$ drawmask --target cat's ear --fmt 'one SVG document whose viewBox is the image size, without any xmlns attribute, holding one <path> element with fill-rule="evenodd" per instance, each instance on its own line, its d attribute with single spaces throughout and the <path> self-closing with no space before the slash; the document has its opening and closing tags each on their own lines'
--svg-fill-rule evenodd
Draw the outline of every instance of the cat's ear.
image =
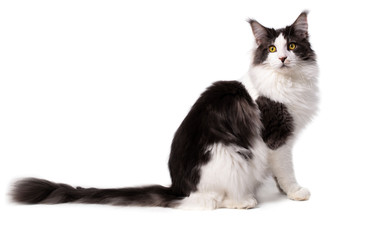
<svg viewBox="0 0 365 240">
<path fill-rule="evenodd" d="M 267 31 L 266 27 L 265 27 L 255 20 L 251 19 L 248 20 L 248 21 L 251 26 L 253 34 L 256 40 L 256 42 L 259 46 L 266 38 L 267 40 Z"/>
<path fill-rule="evenodd" d="M 308 24 L 307 19 L 308 11 L 303 11 L 292 25 L 292 26 L 294 30 L 296 35 L 301 37 L 303 38 L 307 38 L 308 36 Z"/>
</svg>

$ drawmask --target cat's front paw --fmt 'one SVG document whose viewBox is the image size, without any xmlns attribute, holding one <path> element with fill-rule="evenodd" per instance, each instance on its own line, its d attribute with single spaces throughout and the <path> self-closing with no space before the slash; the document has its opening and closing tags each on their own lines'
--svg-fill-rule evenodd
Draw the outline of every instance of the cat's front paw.
<svg viewBox="0 0 365 240">
<path fill-rule="evenodd" d="M 309 190 L 305 188 L 300 187 L 298 190 L 291 192 L 290 192 L 287 194 L 288 196 L 291 200 L 302 201 L 308 200 L 310 198 L 310 194 L 311 195 Z"/>
</svg>

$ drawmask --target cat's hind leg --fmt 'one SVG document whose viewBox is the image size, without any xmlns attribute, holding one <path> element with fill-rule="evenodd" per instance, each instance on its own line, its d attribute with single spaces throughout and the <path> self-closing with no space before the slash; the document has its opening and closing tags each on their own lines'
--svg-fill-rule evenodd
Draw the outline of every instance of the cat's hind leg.
<svg viewBox="0 0 365 240">
<path fill-rule="evenodd" d="M 250 196 L 246 198 L 239 201 L 231 199 L 232 198 L 226 198 L 221 202 L 219 207 L 221 208 L 240 209 L 248 209 L 256 207 L 257 203 L 257 201 L 254 196 Z"/>
<path fill-rule="evenodd" d="M 212 192 L 195 192 L 193 193 L 192 193 L 187 197 L 182 200 L 181 201 L 181 202 L 175 207 L 179 209 L 194 210 L 212 210 L 217 208 L 221 206 L 221 203 L 223 199 L 224 195 L 218 193 Z"/>
</svg>

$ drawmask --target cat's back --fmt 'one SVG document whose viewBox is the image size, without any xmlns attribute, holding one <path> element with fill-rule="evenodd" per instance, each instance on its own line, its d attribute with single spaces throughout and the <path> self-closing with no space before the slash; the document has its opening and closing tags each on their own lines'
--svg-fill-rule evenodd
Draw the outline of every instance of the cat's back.
<svg viewBox="0 0 365 240">
<path fill-rule="evenodd" d="M 255 156 L 257 141 L 261 139 L 260 134 L 261 126 L 260 117 L 260 113 L 256 104 L 242 83 L 237 81 L 219 81 L 214 83 L 205 90 L 194 104 L 176 132 L 172 143 L 169 161 L 169 167 L 174 191 L 183 195 L 189 195 L 191 191 L 195 191 L 200 180 L 200 167 L 206 165 L 214 156 L 213 151 L 217 146 L 221 146 L 230 153 L 231 149 L 235 155 L 240 151 L 240 160 L 245 161 Z"/>
<path fill-rule="evenodd" d="M 199 129 L 198 133 L 203 131 L 202 135 L 209 135 L 211 140 L 216 142 L 221 141 L 225 141 L 225 138 L 219 138 L 228 134 L 238 136 L 239 134 L 239 138 L 247 138 L 255 134 L 253 131 L 259 127 L 259 111 L 256 104 L 245 87 L 241 82 L 232 80 L 233 81 L 219 81 L 215 82 L 204 91 L 194 105 L 181 126 L 186 130 L 187 130 L 185 123 L 190 123 L 189 126 L 193 125 Z M 227 134 L 216 134 L 221 131 Z"/>
<path fill-rule="evenodd" d="M 210 104 L 215 104 L 220 102 L 226 99 L 238 100 L 239 101 L 244 101 L 253 106 L 254 104 L 253 100 L 243 84 L 242 83 L 238 81 L 233 80 L 231 81 L 219 81 L 215 82 L 203 92 L 200 98 L 197 102 L 197 104 L 201 103 Z"/>
<path fill-rule="evenodd" d="M 220 138 L 226 134 L 235 135 L 245 135 L 245 137 L 241 136 L 239 138 L 246 138 L 255 134 L 252 129 L 258 129 L 259 119 L 259 111 L 255 102 L 241 82 L 232 80 L 233 81 L 219 81 L 215 82 L 204 91 L 196 102 L 183 122 L 181 127 L 186 131 L 193 130 L 202 133 L 198 135 L 210 136 L 208 139 L 215 142 L 224 141 L 225 138 Z M 222 134 L 217 134 L 218 131 L 222 131 Z"/>
</svg>

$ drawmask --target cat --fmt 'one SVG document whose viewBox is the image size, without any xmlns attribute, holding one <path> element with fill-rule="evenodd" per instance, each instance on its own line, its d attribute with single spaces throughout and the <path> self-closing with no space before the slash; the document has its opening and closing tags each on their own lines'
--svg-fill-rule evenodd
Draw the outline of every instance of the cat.
<svg viewBox="0 0 365 240">
<path fill-rule="evenodd" d="M 266 28 L 255 20 L 249 20 L 256 42 L 253 54 L 252 64 L 247 75 L 240 81 L 219 81 L 214 83 L 203 92 L 180 125 L 173 138 L 168 165 L 172 182 L 170 187 L 157 185 L 110 189 L 82 188 L 35 178 L 25 178 L 16 182 L 11 192 L 14 202 L 26 204 L 52 204 L 69 202 L 107 204 L 126 206 L 154 206 L 187 209 L 209 209 L 224 208 L 247 209 L 255 207 L 257 203 L 255 196 L 256 190 L 265 179 L 273 174 L 279 186 L 292 200 L 308 200 L 311 192 L 297 184 L 293 170 L 292 159 L 292 147 L 299 133 L 315 114 L 318 100 L 318 89 L 316 84 L 318 71 L 316 56 L 309 43 L 308 34 L 307 12 L 302 12 L 293 24 L 281 29 Z"/>
<path fill-rule="evenodd" d="M 275 30 L 263 26 L 255 20 L 249 20 L 258 47 L 254 51 L 252 64 L 247 75 L 242 80 L 250 94 L 256 101 L 261 111 L 262 119 L 264 125 L 263 138 L 269 148 L 268 161 L 271 170 L 281 190 L 285 192 L 290 199 L 295 200 L 308 200 L 310 196 L 309 190 L 302 187 L 297 183 L 293 169 L 292 156 L 293 145 L 299 134 L 315 115 L 318 110 L 319 92 L 317 84 L 318 72 L 318 66 L 316 60 L 316 54 L 312 49 L 309 40 L 307 16 L 309 12 L 303 11 L 293 24 L 284 28 Z M 286 122 L 287 129 L 282 125 L 279 131 L 277 122 L 280 118 L 281 123 Z M 275 109 L 280 109 L 281 114 L 274 114 Z"/>
</svg>

